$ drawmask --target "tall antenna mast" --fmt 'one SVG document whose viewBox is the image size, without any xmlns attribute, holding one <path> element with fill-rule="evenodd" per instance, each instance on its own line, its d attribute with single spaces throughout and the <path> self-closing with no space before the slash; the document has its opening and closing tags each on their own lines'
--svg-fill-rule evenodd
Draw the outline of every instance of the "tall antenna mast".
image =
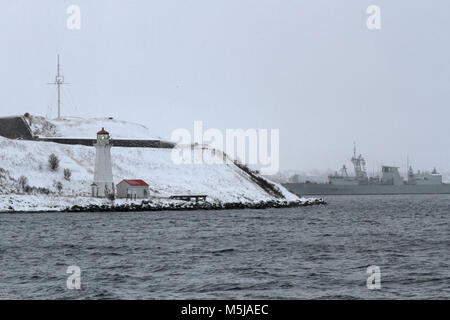
<svg viewBox="0 0 450 320">
<path fill-rule="evenodd" d="M 64 82 L 64 75 L 63 77 L 60 73 L 60 66 L 59 53 L 57 56 L 57 74 L 55 77 L 55 82 L 51 83 L 47 83 L 57 85 L 57 99 L 58 115 L 57 119 L 60 120 L 61 118 L 61 99 L 60 88 L 62 84 L 70 84 Z"/>
</svg>

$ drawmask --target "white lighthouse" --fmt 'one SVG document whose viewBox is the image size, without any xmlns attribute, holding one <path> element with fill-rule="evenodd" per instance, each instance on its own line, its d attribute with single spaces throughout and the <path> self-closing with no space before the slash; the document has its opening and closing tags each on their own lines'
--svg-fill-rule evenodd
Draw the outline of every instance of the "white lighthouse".
<svg viewBox="0 0 450 320">
<path fill-rule="evenodd" d="M 97 141 L 94 145 L 96 149 L 96 159 L 95 164 L 94 183 L 90 186 L 92 186 L 92 197 L 106 197 L 111 194 L 115 193 L 112 171 L 111 158 L 111 149 L 110 138 L 109 133 L 103 129 L 97 133 Z"/>
</svg>

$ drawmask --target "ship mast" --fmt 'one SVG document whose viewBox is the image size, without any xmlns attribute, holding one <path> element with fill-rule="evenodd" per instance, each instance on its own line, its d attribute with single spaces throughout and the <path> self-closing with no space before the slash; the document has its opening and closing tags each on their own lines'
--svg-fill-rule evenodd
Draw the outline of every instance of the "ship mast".
<svg viewBox="0 0 450 320">
<path fill-rule="evenodd" d="M 355 171 L 355 175 L 357 179 L 361 179 L 365 180 L 367 177 L 366 169 L 365 167 L 366 163 L 364 158 L 363 158 L 361 154 L 357 157 L 356 150 L 356 144 L 354 141 L 353 153 L 354 151 L 353 156 L 351 159 L 352 164 L 354 165 Z"/>
<path fill-rule="evenodd" d="M 58 115 L 57 119 L 60 120 L 61 118 L 61 93 L 60 88 L 61 90 L 61 85 L 66 84 L 70 84 L 65 82 L 64 81 L 64 75 L 63 77 L 60 73 L 60 64 L 59 53 L 57 56 L 57 74 L 55 77 L 55 82 L 51 83 L 47 83 L 57 85 L 57 99 Z"/>
</svg>

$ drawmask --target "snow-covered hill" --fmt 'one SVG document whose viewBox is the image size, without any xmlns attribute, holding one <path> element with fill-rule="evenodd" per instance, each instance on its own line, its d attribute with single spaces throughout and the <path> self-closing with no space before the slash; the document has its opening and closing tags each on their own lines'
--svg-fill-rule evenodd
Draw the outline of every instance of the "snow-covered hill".
<svg viewBox="0 0 450 320">
<path fill-rule="evenodd" d="M 115 184 L 123 179 L 142 178 L 150 184 L 150 192 L 152 196 L 158 198 L 181 194 L 207 194 L 209 202 L 251 202 L 268 201 L 277 199 L 252 180 L 250 175 L 231 162 L 224 164 L 175 164 L 172 160 L 171 149 L 139 148 L 125 148 L 113 147 L 111 151 Z M 93 181 L 95 154 L 95 148 L 86 146 L 58 144 L 50 142 L 12 140 L 0 137 L 0 195 L 21 194 L 26 192 L 34 195 L 34 199 L 38 199 L 40 194 L 44 194 L 49 191 L 53 197 L 90 197 L 90 185 Z M 53 152 L 60 160 L 60 166 L 56 172 L 49 169 L 48 158 Z M 282 186 L 276 185 L 288 201 L 297 201 L 298 197 L 290 193 Z M 69 181 L 65 180 L 63 173 L 64 169 L 69 169 L 72 173 Z M 0 211 L 6 211 L 8 203 L 0 201 Z M 26 183 L 29 187 L 27 191 L 23 190 L 24 182 L 24 176 Z M 59 182 L 62 187 L 61 193 L 57 190 Z M 93 199 L 92 203 L 99 202 Z"/>
</svg>

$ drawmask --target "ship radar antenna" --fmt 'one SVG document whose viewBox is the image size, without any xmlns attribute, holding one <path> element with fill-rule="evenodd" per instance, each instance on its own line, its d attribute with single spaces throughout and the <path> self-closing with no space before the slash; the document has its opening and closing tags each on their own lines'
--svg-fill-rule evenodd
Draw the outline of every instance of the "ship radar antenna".
<svg viewBox="0 0 450 320">
<path fill-rule="evenodd" d="M 55 77 L 55 81 L 52 83 L 46 83 L 49 84 L 57 85 L 57 107 L 58 115 L 57 119 L 60 120 L 61 118 L 61 93 L 60 88 L 61 90 L 61 85 L 66 84 L 71 84 L 64 81 L 64 75 L 63 77 L 60 73 L 60 64 L 59 53 L 57 56 L 57 73 Z"/>
</svg>

